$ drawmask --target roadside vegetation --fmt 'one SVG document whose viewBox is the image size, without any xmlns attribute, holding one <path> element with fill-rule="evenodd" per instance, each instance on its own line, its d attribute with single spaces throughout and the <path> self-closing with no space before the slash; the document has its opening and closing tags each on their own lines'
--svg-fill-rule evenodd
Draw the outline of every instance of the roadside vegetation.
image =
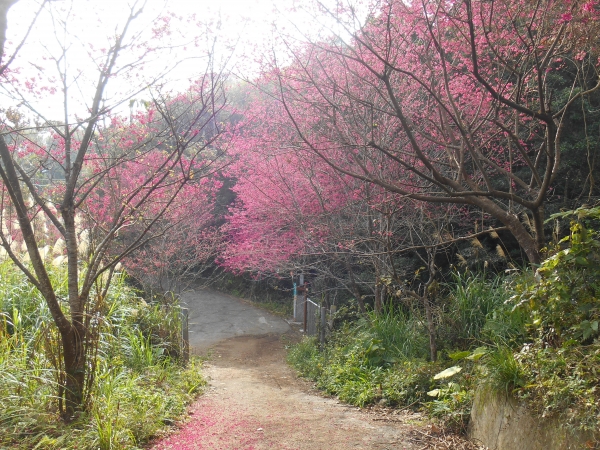
<svg viewBox="0 0 600 450">
<path fill-rule="evenodd" d="M 326 344 L 307 339 L 290 350 L 290 362 L 322 389 L 352 404 L 423 408 L 455 430 L 465 430 L 476 389 L 483 384 L 527 402 L 540 416 L 562 415 L 570 428 L 600 430 L 600 305 L 600 209 L 599 157 L 600 131 L 600 3 L 596 0 L 554 0 L 372 1 L 357 9 L 349 2 L 305 1 L 299 10 L 306 14 L 291 37 L 281 27 L 241 65 L 228 38 L 215 44 L 211 14 L 179 14 L 175 6 L 152 18 L 140 2 L 120 6 L 43 0 L 35 8 L 24 1 L 0 2 L 0 84 L 6 99 L 0 117 L 0 448 L 137 448 L 176 419 L 203 383 L 195 362 L 182 369 L 176 301 L 154 297 L 146 302 L 125 283 L 120 264 L 147 291 L 164 292 L 190 279 L 222 276 L 220 288 L 287 315 L 292 291 L 299 288 L 315 302 L 338 307 Z M 183 60 L 199 62 L 191 76 L 178 72 Z M 231 75 L 234 68 L 257 66 L 260 73 Z M 103 8 L 118 20 L 114 25 L 98 22 Z M 87 11 L 93 11 L 93 20 L 75 20 Z M 311 24 L 303 38 L 301 23 Z M 44 48 L 43 58 L 30 50 Z"/>
<path fill-rule="evenodd" d="M 57 390 L 64 372 L 61 365 L 57 331 L 52 325 L 52 319 L 45 303 L 38 292 L 11 262 L 3 260 L 0 264 L 0 396 L 2 403 L 0 410 L 0 447 L 4 449 L 137 449 L 176 420 L 183 414 L 188 403 L 201 391 L 205 383 L 199 371 L 199 361 L 193 359 L 185 369 L 181 363 L 179 314 L 176 303 L 166 301 L 149 304 L 127 285 L 124 274 L 115 277 L 105 299 L 95 295 L 88 312 L 93 327 L 97 329 L 97 341 L 92 346 L 86 383 L 85 412 L 80 412 L 73 422 L 66 424 L 60 420 Z M 50 266 L 53 282 L 66 291 L 66 270 L 63 266 Z"/>
<path fill-rule="evenodd" d="M 370 310 L 366 315 L 348 314 L 348 308 L 337 312 L 346 319 L 337 325 L 322 349 L 314 338 L 307 338 L 290 349 L 288 360 L 302 375 L 315 381 L 318 387 L 348 403 L 360 406 L 371 404 L 422 409 L 456 431 L 466 431 L 475 390 L 482 385 L 525 401 L 531 410 L 541 417 L 560 416 L 570 429 L 597 432 L 600 427 L 598 376 L 600 369 L 600 347 L 599 336 L 600 242 L 597 227 L 600 216 L 600 208 L 574 210 L 553 216 L 554 220 L 571 219 L 570 234 L 548 250 L 549 256 L 534 273 L 530 269 L 512 270 L 507 274 L 453 273 L 449 282 L 443 287 L 434 309 L 439 358 L 435 363 L 430 361 L 425 314 L 422 306 L 413 302 L 410 297 L 391 299 L 379 315 Z"/>
</svg>

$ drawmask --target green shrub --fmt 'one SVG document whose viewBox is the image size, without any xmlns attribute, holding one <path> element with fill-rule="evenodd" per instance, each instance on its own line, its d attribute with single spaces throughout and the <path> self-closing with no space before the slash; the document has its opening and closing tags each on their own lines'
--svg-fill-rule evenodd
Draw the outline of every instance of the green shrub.
<svg viewBox="0 0 600 450">
<path fill-rule="evenodd" d="M 424 407 L 431 415 L 457 431 L 466 429 L 475 390 L 480 383 L 488 383 L 495 389 L 523 400 L 541 416 L 559 415 L 570 428 L 600 432 L 600 302 L 600 233 L 593 230 L 600 222 L 600 207 L 562 213 L 552 219 L 571 218 L 571 234 L 552 250 L 552 255 L 541 264 L 536 274 L 526 270 L 503 277 L 487 277 L 483 274 L 455 274 L 453 281 L 445 286 L 443 297 L 436 298 L 434 312 L 440 362 L 433 364 L 425 360 L 429 353 L 427 331 L 421 305 L 386 307 L 380 316 L 370 313 L 365 317 L 351 317 L 351 322 L 338 324 L 325 347 L 320 352 L 315 339 L 305 340 L 290 351 L 290 361 L 303 375 L 315 380 L 317 386 L 346 402 L 360 406 L 381 401 L 389 405 Z M 433 379 L 436 374 L 450 365 L 456 368 L 449 379 Z"/>
<path fill-rule="evenodd" d="M 315 381 L 318 387 L 348 403 L 361 406 L 381 401 L 386 404 L 416 405 L 424 399 L 430 386 L 431 376 L 439 369 L 438 365 L 426 362 L 424 358 L 428 353 L 428 338 L 421 333 L 421 326 L 415 321 L 407 320 L 406 316 L 388 307 L 379 315 L 372 313 L 367 317 L 343 325 L 333 333 L 324 349 L 320 352 L 316 339 L 308 337 L 291 348 L 287 359 L 301 374 Z"/>
<path fill-rule="evenodd" d="M 95 321 L 99 331 L 97 358 L 90 360 L 91 388 L 87 409 L 73 424 L 65 425 L 60 420 L 55 398 L 58 378 L 58 336 L 45 303 L 39 294 L 9 261 L 0 261 L 0 396 L 2 403 L 0 410 L 0 448 L 13 449 L 128 449 L 139 448 L 168 423 L 171 423 L 184 413 L 186 406 L 205 383 L 201 375 L 199 361 L 193 360 L 186 369 L 177 364 L 177 354 L 168 355 L 168 349 L 179 349 L 178 313 L 175 304 L 169 311 L 162 305 L 149 305 L 127 286 L 123 276 L 116 277 L 107 297 L 100 304 L 93 303 L 92 308 L 98 312 Z M 50 272 L 59 286 L 66 277 L 63 268 L 57 267 Z"/>
<path fill-rule="evenodd" d="M 532 331 L 547 345 L 557 348 L 566 343 L 588 344 L 600 336 L 600 233 L 587 227 L 600 219 L 600 207 L 589 209 L 581 208 L 577 210 L 554 215 L 551 219 L 571 218 L 570 235 L 561 240 L 556 248 L 552 250 L 554 254 L 542 263 L 536 273 L 536 277 L 529 279 L 519 286 L 519 292 L 513 299 L 517 306 L 528 310 L 532 316 Z"/>
<path fill-rule="evenodd" d="M 526 345 L 499 348 L 486 362 L 489 380 L 496 389 L 508 392 L 526 402 L 530 408 L 542 416 L 559 415 L 569 427 L 600 433 L 600 384 L 597 377 L 600 372 L 600 333 L 597 326 L 600 321 L 600 234 L 595 229 L 600 219 L 600 208 L 580 209 L 555 215 L 550 220 L 571 219 L 570 235 L 561 240 L 550 252 L 550 257 L 543 261 L 535 275 L 521 277 L 512 300 L 516 312 L 527 317 Z"/>
</svg>

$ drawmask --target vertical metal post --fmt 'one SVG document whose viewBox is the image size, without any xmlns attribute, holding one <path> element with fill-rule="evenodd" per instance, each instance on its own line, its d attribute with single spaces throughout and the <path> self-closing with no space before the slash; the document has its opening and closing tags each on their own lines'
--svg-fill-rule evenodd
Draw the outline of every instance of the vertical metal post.
<svg viewBox="0 0 600 450">
<path fill-rule="evenodd" d="M 304 285 L 303 295 L 304 307 L 304 313 L 303 328 L 305 333 L 307 333 L 307 329 L 308 309 L 308 304 L 307 299 L 308 301 L 307 292 L 307 287 L 305 282 Z"/>
<path fill-rule="evenodd" d="M 189 310 L 186 308 L 181 308 L 181 313 L 182 335 L 182 356 L 183 364 L 187 365 L 189 358 Z"/>
<path fill-rule="evenodd" d="M 297 320 L 298 313 L 297 308 L 297 300 L 298 302 L 297 295 L 297 286 L 295 282 L 293 284 L 293 316 L 295 323 Z"/>
</svg>

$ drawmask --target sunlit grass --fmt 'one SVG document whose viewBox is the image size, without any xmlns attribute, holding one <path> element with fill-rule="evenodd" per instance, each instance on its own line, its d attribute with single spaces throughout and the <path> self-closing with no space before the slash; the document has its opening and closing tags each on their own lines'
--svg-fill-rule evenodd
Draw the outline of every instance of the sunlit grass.
<svg viewBox="0 0 600 450">
<path fill-rule="evenodd" d="M 58 337 L 48 310 L 40 295 L 10 262 L 4 260 L 0 265 L 0 396 L 2 403 L 0 410 L 0 449 L 129 449 L 138 448 L 184 413 L 186 406 L 204 386 L 199 360 L 194 360 L 184 369 L 179 363 L 179 317 L 177 308 L 172 305 L 149 305 L 126 285 L 124 276 L 117 276 L 103 305 L 95 305 L 102 314 L 97 318 L 101 322 L 97 359 L 94 366 L 94 381 L 87 410 L 68 426 L 60 422 L 57 404 L 57 379 Z M 59 293 L 66 289 L 64 268 L 52 266 L 51 275 Z"/>
</svg>

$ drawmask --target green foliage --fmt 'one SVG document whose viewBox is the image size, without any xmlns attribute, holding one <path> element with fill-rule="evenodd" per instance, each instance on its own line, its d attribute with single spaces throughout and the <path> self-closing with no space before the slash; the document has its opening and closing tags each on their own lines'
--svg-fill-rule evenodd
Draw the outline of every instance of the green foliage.
<svg viewBox="0 0 600 450">
<path fill-rule="evenodd" d="M 518 334 L 517 329 L 524 330 L 520 320 L 510 318 L 510 307 L 503 304 L 510 297 L 510 291 L 502 279 L 487 280 L 484 275 L 455 274 L 454 283 L 446 287 L 447 294 L 436 310 L 436 321 L 439 325 L 439 348 L 448 350 L 449 358 L 438 363 L 425 362 L 429 352 L 429 342 L 422 310 L 414 309 L 407 312 L 402 308 L 386 305 L 381 314 L 369 313 L 367 317 L 357 317 L 342 309 L 341 314 L 351 321 L 340 324 L 321 353 L 315 339 L 306 339 L 290 349 L 289 361 L 303 375 L 316 381 L 317 386 L 349 403 L 361 406 L 380 401 L 388 405 L 425 406 L 433 416 L 443 418 L 450 426 L 462 430 L 467 422 L 474 389 L 475 363 L 487 352 L 480 347 L 481 340 L 492 338 L 490 322 L 503 325 L 507 331 L 502 339 Z M 455 365 L 457 361 L 465 370 L 449 383 L 444 379 L 435 380 L 433 376 L 443 368 Z M 474 351 L 451 352 L 457 346 L 470 348 L 479 345 Z M 438 394 L 434 399 L 426 393 L 438 388 Z"/>
<path fill-rule="evenodd" d="M 496 390 L 510 394 L 514 393 L 516 389 L 521 388 L 525 386 L 527 377 L 523 367 L 515 357 L 514 353 L 510 348 L 500 347 L 494 351 L 486 362 L 486 367 L 488 371 L 487 375 L 487 379 Z"/>
<path fill-rule="evenodd" d="M 532 327 L 545 344 L 556 348 L 571 342 L 579 344 L 590 343 L 599 336 L 600 308 L 599 296 L 600 292 L 600 236 L 598 232 L 587 227 L 600 219 L 600 207 L 589 209 L 583 208 L 551 216 L 551 220 L 571 218 L 570 235 L 561 240 L 553 255 L 544 261 L 537 270 L 535 279 L 530 279 L 528 283 L 519 286 L 521 292 L 513 298 L 517 306 L 528 308 L 532 317 Z"/>
<path fill-rule="evenodd" d="M 527 402 L 530 408 L 542 416 L 559 415 L 572 427 L 598 433 L 600 429 L 600 392 L 598 378 L 600 371 L 600 344 L 596 342 L 592 345 L 580 347 L 576 346 L 564 348 L 541 348 L 535 345 L 527 346 L 514 355 L 523 375 L 523 386 L 514 391 L 515 395 Z"/>
<path fill-rule="evenodd" d="M 91 305 L 103 315 L 98 317 L 100 333 L 97 359 L 90 362 L 90 369 L 94 375 L 88 409 L 73 424 L 65 425 L 60 421 L 55 398 L 58 378 L 58 338 L 45 303 L 39 294 L 10 262 L 4 261 L 0 263 L 0 396 L 2 403 L 0 410 L 0 447 L 10 449 L 58 449 L 69 448 L 92 449 L 132 449 L 141 446 L 167 423 L 171 423 L 183 413 L 186 406 L 205 383 L 199 371 L 199 362 L 193 360 L 185 370 L 176 364 L 179 348 L 178 336 L 176 308 L 163 305 L 149 305 L 128 288 L 122 276 L 116 278 L 107 298 L 100 304 Z M 61 268 L 52 268 L 52 275 L 59 284 L 65 275 Z"/>
<path fill-rule="evenodd" d="M 341 326 L 331 337 L 323 351 L 319 351 L 316 339 L 306 339 L 292 348 L 288 359 L 303 375 L 315 380 L 318 387 L 349 403 L 361 406 L 376 402 L 392 405 L 423 407 L 428 413 L 456 431 L 465 431 L 468 422 L 475 389 L 481 382 L 490 383 L 495 389 L 523 398 L 542 415 L 569 409 L 569 420 L 578 427 L 589 429 L 596 427 L 598 410 L 597 377 L 600 352 L 596 344 L 570 352 L 565 349 L 541 348 L 531 344 L 523 346 L 523 342 L 530 338 L 526 324 L 532 322 L 531 310 L 516 308 L 506 300 L 530 281 L 531 275 L 525 274 L 489 280 L 481 275 L 457 275 L 454 284 L 448 286 L 446 298 L 441 300 L 436 319 L 441 333 L 447 340 L 440 342 L 440 347 L 446 349 L 438 365 L 424 361 L 428 353 L 428 344 L 423 319 L 418 310 L 408 315 L 388 308 L 379 317 L 372 314 Z M 449 367 L 453 370 L 441 371 Z"/>
<path fill-rule="evenodd" d="M 469 379 L 461 378 L 462 383 L 454 382 L 449 382 L 443 387 L 430 391 L 430 395 L 435 394 L 436 399 L 425 403 L 424 406 L 429 415 L 440 420 L 449 428 L 457 432 L 464 433 L 467 428 L 474 396 L 474 391 L 472 383 L 467 380 Z"/>
<path fill-rule="evenodd" d="M 570 219 L 570 234 L 559 242 L 533 276 L 522 276 L 516 287 L 516 293 L 512 298 L 516 313 L 527 315 L 528 326 L 525 345 L 501 347 L 486 360 L 487 382 L 497 389 L 509 393 L 526 402 L 530 408 L 542 416 L 559 415 L 571 428 L 597 432 L 600 428 L 600 386 L 598 380 L 600 369 L 600 347 L 598 325 L 600 318 L 600 236 L 597 230 L 600 218 L 600 208 L 583 208 L 554 215 L 550 220 Z"/>
<path fill-rule="evenodd" d="M 394 405 L 422 407 L 431 415 L 455 430 L 464 431 L 468 421 L 475 390 L 482 382 L 525 402 L 541 416 L 560 415 L 568 427 L 596 432 L 600 429 L 600 334 L 598 324 L 600 320 L 600 236 L 596 230 L 600 223 L 600 208 L 574 210 L 554 216 L 550 220 L 571 219 L 571 234 L 561 241 L 539 268 L 536 275 L 526 270 L 503 277 L 489 278 L 482 274 L 455 274 L 454 279 L 443 288 L 444 297 L 436 299 L 434 310 L 440 360 L 437 364 L 426 362 L 428 343 L 423 312 L 418 306 L 387 308 L 380 316 L 355 317 L 349 322 L 339 325 L 322 352 L 314 339 L 307 339 L 291 349 L 288 360 L 304 375 L 316 381 L 317 386 L 349 403 L 361 406 L 376 402 Z"/>
<path fill-rule="evenodd" d="M 424 400 L 431 384 L 431 378 L 440 366 L 423 360 L 428 353 L 428 341 L 416 321 L 407 320 L 405 316 L 391 308 L 386 308 L 380 316 L 372 313 L 367 317 L 343 326 L 332 335 L 324 350 L 320 353 L 316 340 L 309 338 L 292 347 L 288 355 L 288 360 L 303 375 L 315 381 L 318 387 L 348 403 L 361 406 L 381 401 L 386 404 L 415 405 Z"/>
<path fill-rule="evenodd" d="M 442 310 L 440 314 L 438 330 L 439 341 L 450 348 L 470 348 L 475 345 L 479 345 L 482 341 L 492 343 L 500 340 L 504 342 L 520 341 L 525 331 L 525 323 L 528 316 L 520 311 L 512 312 L 512 305 L 505 305 L 513 291 L 513 278 L 497 276 L 488 279 L 484 273 L 473 273 L 468 271 L 464 273 L 457 272 L 453 273 L 452 282 L 446 285 L 447 295 L 441 302 Z"/>
<path fill-rule="evenodd" d="M 448 428 L 460 433 L 466 432 L 471 410 L 477 379 L 479 372 L 479 367 L 476 363 L 488 355 L 487 347 L 479 347 L 472 351 L 461 351 L 448 354 L 449 358 L 453 361 L 455 365 L 436 374 L 433 378 L 436 382 L 436 388 L 426 394 L 433 399 L 423 404 L 429 415 L 439 420 Z"/>
</svg>

